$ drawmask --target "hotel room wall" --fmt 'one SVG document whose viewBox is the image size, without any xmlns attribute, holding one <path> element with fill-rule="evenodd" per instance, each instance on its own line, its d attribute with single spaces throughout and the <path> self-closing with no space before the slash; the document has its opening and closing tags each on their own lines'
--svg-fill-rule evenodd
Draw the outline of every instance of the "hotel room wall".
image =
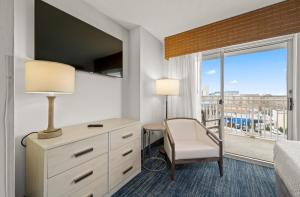
<svg viewBox="0 0 300 197">
<path fill-rule="evenodd" d="M 13 1 L 9 0 L 2 0 L 0 3 L 0 11 L 1 15 L 0 20 L 0 38 L 1 42 L 0 47 L 0 111 L 0 175 L 0 196 L 14 197 L 14 140 L 14 135 L 13 128 L 14 124 L 13 120 L 14 112 L 14 100 L 13 95 L 14 91 L 13 78 L 13 14 Z"/>
<path fill-rule="evenodd" d="M 292 54 L 293 60 L 292 58 L 293 66 L 293 93 L 294 105 L 292 113 L 293 118 L 292 121 L 292 125 L 293 129 L 288 131 L 288 139 L 291 140 L 296 140 L 300 141 L 300 91 L 300 43 L 300 33 L 296 33 L 294 37 L 293 42 L 293 56 Z M 292 119 L 288 119 L 289 122 Z"/>
<path fill-rule="evenodd" d="M 47 0 L 47 2 L 100 29 L 122 40 L 124 49 L 124 73 L 125 77 L 123 79 L 111 78 L 95 74 L 91 74 L 83 72 L 76 72 L 76 89 L 74 94 L 70 95 L 58 95 L 55 104 L 55 125 L 58 127 L 90 121 L 122 116 L 122 87 L 123 81 L 127 81 L 128 51 L 128 30 L 116 23 L 79 0 Z M 16 162 L 16 197 L 24 196 L 25 192 L 25 153 L 24 149 L 20 144 L 21 138 L 28 132 L 41 130 L 46 128 L 47 124 L 47 100 L 45 95 L 29 94 L 24 93 L 24 61 L 34 58 L 34 0 L 15 0 L 15 51 L 15 122 L 15 136 L 16 150 L 15 154 Z"/>
<path fill-rule="evenodd" d="M 128 52 L 129 56 L 129 65 L 127 72 L 127 76 L 128 76 L 127 80 L 123 83 L 123 102 L 122 109 L 123 107 L 122 113 L 124 117 L 129 117 L 138 120 L 140 120 L 140 35 L 139 28 L 136 28 L 129 31 L 129 48 Z"/>
<path fill-rule="evenodd" d="M 140 38 L 141 52 L 140 50 L 141 58 L 141 66 L 140 71 L 141 75 L 140 90 L 141 121 L 145 123 L 151 123 L 155 122 L 158 123 L 162 123 L 164 118 L 164 105 L 165 97 L 156 95 L 155 80 L 163 77 L 163 45 L 160 41 L 144 28 L 140 28 Z M 151 141 L 153 142 L 157 140 L 162 137 L 161 133 L 155 132 Z"/>
<path fill-rule="evenodd" d="M 295 80 L 297 81 L 293 82 L 296 84 L 296 101 L 297 101 L 295 105 L 295 113 L 294 113 L 296 117 L 294 118 L 296 126 L 295 124 L 294 128 L 296 128 L 297 140 L 300 141 L 300 33 L 298 33 L 297 36 L 297 47 L 296 49 L 297 53 L 296 62 L 297 60 L 296 71 L 296 75 Z"/>
<path fill-rule="evenodd" d="M 130 30 L 129 43 L 129 65 L 128 69 L 129 82 L 126 94 L 125 93 L 124 97 L 128 103 L 122 107 L 127 109 L 122 112 L 133 117 L 138 117 L 143 124 L 150 123 L 160 123 L 163 121 L 164 113 L 164 98 L 155 94 L 155 80 L 163 77 L 163 43 L 145 29 L 140 26 Z M 161 133 L 155 132 L 150 142 L 154 142 L 162 137 Z"/>
</svg>

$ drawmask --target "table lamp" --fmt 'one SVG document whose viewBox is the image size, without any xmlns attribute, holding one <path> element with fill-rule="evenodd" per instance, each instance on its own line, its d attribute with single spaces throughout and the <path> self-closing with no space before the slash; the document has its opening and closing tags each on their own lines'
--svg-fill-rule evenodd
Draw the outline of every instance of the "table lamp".
<svg viewBox="0 0 300 197">
<path fill-rule="evenodd" d="M 54 128 L 53 119 L 54 121 L 54 104 L 55 94 L 71 94 L 74 92 L 75 80 L 75 71 L 74 67 L 64 64 L 55 62 L 45 61 L 32 60 L 25 63 L 25 93 L 37 93 L 48 94 L 48 127 L 46 130 L 38 132 L 38 139 L 45 139 L 57 137 L 62 135 L 62 128 Z"/>
<path fill-rule="evenodd" d="M 158 79 L 160 80 L 156 80 L 156 94 L 158 95 L 162 95 L 166 97 L 166 121 L 168 118 L 168 96 L 175 96 L 179 95 L 179 80 L 175 79 Z"/>
</svg>

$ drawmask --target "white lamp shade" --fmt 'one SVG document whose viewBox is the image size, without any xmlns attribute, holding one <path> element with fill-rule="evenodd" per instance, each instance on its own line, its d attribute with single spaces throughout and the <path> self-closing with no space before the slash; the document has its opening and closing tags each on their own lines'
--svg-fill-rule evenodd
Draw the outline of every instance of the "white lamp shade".
<svg viewBox="0 0 300 197">
<path fill-rule="evenodd" d="M 71 66 L 64 64 L 55 62 L 45 61 L 32 60 L 25 63 L 25 91 L 29 93 L 55 93 L 66 94 L 74 92 L 75 82 L 75 68 Z"/>
<path fill-rule="evenodd" d="M 174 96 L 179 95 L 179 80 L 175 79 L 158 79 L 160 80 L 156 80 L 156 94 L 161 95 L 170 96 Z"/>
</svg>

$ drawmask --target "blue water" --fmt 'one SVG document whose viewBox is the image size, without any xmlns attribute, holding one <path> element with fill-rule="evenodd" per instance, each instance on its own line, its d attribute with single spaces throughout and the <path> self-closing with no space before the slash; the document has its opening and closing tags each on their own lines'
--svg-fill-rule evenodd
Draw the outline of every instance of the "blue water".
<svg viewBox="0 0 300 197">
<path fill-rule="evenodd" d="M 247 125 L 245 124 L 249 125 L 251 124 L 251 120 L 247 118 L 224 118 L 225 123 L 231 123 L 231 120 L 233 124 L 243 125 Z M 254 119 L 254 124 L 260 122 L 256 119 Z"/>
</svg>

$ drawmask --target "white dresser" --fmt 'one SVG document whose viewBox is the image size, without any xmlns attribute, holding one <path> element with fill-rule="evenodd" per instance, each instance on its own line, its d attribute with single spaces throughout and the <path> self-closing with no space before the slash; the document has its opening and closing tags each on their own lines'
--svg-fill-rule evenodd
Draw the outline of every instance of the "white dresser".
<svg viewBox="0 0 300 197">
<path fill-rule="evenodd" d="M 141 171 L 141 125 L 139 122 L 127 119 L 110 119 L 97 122 L 105 125 L 101 128 L 88 128 L 87 125 L 92 123 L 71 126 L 62 128 L 64 134 L 58 138 L 46 139 L 37 139 L 37 135 L 33 134 L 27 139 L 26 158 L 26 179 L 27 197 L 87 197 L 110 196 L 124 185 Z"/>
</svg>

